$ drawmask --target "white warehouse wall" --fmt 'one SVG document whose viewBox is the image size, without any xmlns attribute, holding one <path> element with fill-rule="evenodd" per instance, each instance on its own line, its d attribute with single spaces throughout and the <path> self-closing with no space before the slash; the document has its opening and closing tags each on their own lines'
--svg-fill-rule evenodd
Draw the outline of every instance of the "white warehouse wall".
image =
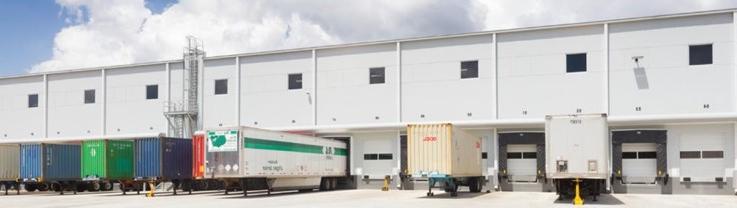
<svg viewBox="0 0 737 208">
<path fill-rule="evenodd" d="M 163 114 L 164 103 L 166 98 L 166 68 L 165 64 L 160 64 L 123 68 L 110 69 L 106 70 L 106 111 L 106 135 L 127 134 L 156 133 L 166 132 L 166 120 Z M 146 85 L 158 85 L 158 99 L 146 99 Z"/>
<path fill-rule="evenodd" d="M 492 35 L 480 35 L 474 36 L 406 42 L 401 43 L 401 58 L 402 104 L 401 108 L 403 121 L 408 122 L 480 120 L 494 118 L 493 110 L 494 106 L 493 100 L 494 94 L 492 39 Z M 461 61 L 473 61 L 478 60 L 478 78 L 460 79 Z"/>
<path fill-rule="evenodd" d="M 202 95 L 204 96 L 203 107 L 203 128 L 214 128 L 226 126 L 237 126 L 237 114 L 236 110 L 237 106 L 237 86 L 238 78 L 236 74 L 237 71 L 236 58 L 224 58 L 226 59 L 206 60 L 204 64 L 204 78 Z M 215 95 L 215 80 L 220 80 L 222 79 L 227 80 L 227 94 Z"/>
<path fill-rule="evenodd" d="M 610 66 L 611 116 L 671 114 L 690 114 L 724 112 L 735 112 L 734 59 L 734 29 L 733 18 L 731 14 L 710 15 L 610 24 Z M 689 45 L 713 43 L 713 64 L 707 65 L 689 66 Z M 643 56 L 640 66 L 644 67 L 650 89 L 638 89 L 635 79 L 633 56 Z M 642 111 L 636 111 L 635 107 L 640 107 Z M 709 108 L 703 108 L 708 103 Z"/>
<path fill-rule="evenodd" d="M 0 109 L 0 115 L 2 115 L 2 119 L 0 119 L 0 138 L 43 138 L 44 128 L 44 114 L 43 110 L 46 106 L 44 104 L 44 80 L 43 76 L 33 76 L 29 77 L 8 79 L 0 79 Z M 38 94 L 38 108 L 28 108 L 28 96 L 31 94 Z"/>
<path fill-rule="evenodd" d="M 603 40 L 604 28 L 600 25 L 559 29 L 543 30 L 499 34 L 497 43 L 498 49 L 499 115 L 500 119 L 542 118 L 546 115 L 566 114 L 577 113 L 578 108 L 583 113 L 605 113 L 604 100 L 604 81 L 606 77 L 604 70 L 604 48 Z M 566 54 L 586 53 L 587 59 L 587 70 L 584 72 L 566 73 Z"/>
<path fill-rule="evenodd" d="M 397 109 L 397 89 L 399 81 L 396 75 L 397 65 L 396 44 L 383 44 L 379 45 L 322 50 L 317 52 L 317 106 L 317 125 L 356 124 L 398 122 Z M 385 67 L 385 84 L 369 84 L 369 69 L 375 67 Z"/>
<path fill-rule="evenodd" d="M 91 136 L 102 135 L 102 103 L 103 99 L 102 88 L 102 72 L 99 70 L 48 75 L 48 86 L 49 90 L 48 105 L 48 137 L 52 138 L 59 137 L 87 137 Z M 95 89 L 95 103 L 89 104 L 84 104 L 84 91 L 90 89 Z"/>
<path fill-rule="evenodd" d="M 314 125 L 312 104 L 315 103 L 312 77 L 313 63 L 311 51 L 244 57 L 240 57 L 241 68 L 241 117 L 242 125 L 260 128 L 306 126 Z M 288 74 L 302 73 L 302 89 L 288 90 Z"/>
</svg>

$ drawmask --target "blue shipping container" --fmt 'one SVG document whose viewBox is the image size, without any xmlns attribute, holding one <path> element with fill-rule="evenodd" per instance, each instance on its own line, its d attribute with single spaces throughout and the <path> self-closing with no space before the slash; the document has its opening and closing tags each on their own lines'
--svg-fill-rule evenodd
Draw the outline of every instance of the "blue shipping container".
<svg viewBox="0 0 737 208">
<path fill-rule="evenodd" d="M 80 177 L 81 164 L 80 145 L 70 144 L 23 144 L 21 147 L 21 177 L 25 182 L 38 181 L 63 181 L 78 180 Z"/>
<path fill-rule="evenodd" d="M 135 162 L 135 178 L 158 179 L 170 180 L 183 179 L 192 179 L 192 143 L 190 139 L 170 138 L 160 138 L 147 138 L 135 140 L 136 145 Z"/>
</svg>

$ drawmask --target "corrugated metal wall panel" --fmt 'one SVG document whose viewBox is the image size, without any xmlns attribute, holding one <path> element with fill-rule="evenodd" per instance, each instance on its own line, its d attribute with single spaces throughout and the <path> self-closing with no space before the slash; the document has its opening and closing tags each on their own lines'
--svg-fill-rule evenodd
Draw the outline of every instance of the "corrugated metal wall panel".
<svg viewBox="0 0 737 208">
<path fill-rule="evenodd" d="M 133 179 L 134 175 L 134 154 L 135 156 L 134 141 L 114 140 L 110 140 L 106 142 L 108 143 L 107 158 L 107 168 L 108 174 L 106 178 L 112 180 L 126 180 Z"/>
<path fill-rule="evenodd" d="M 163 168 L 163 177 L 170 179 L 188 179 L 192 178 L 192 164 L 191 160 L 192 156 L 192 142 L 190 139 L 170 138 L 164 138 L 162 144 L 163 151 L 161 164 Z"/>
<path fill-rule="evenodd" d="M 92 177 L 97 178 L 102 178 L 107 177 L 107 173 L 106 162 L 107 153 L 106 149 L 107 144 L 105 140 L 90 140 L 82 142 L 82 153 L 81 157 L 82 159 L 81 178 L 88 178 Z"/>
<path fill-rule="evenodd" d="M 456 177 L 477 176 L 482 176 L 481 157 L 481 138 L 468 133 L 462 130 L 455 128 L 450 124 L 427 124 L 423 125 L 408 125 L 407 129 L 408 139 L 408 172 L 417 176 L 438 174 L 439 175 L 447 175 Z"/>
<path fill-rule="evenodd" d="M 19 178 L 20 160 L 20 145 L 0 145 L 0 181 L 13 181 Z"/>
<path fill-rule="evenodd" d="M 81 159 L 81 154 L 80 153 L 81 149 L 80 145 L 72 144 L 44 144 L 44 179 L 47 181 L 72 180 L 76 180 L 80 179 Z"/>
<path fill-rule="evenodd" d="M 32 181 L 39 180 L 43 177 L 42 158 L 42 144 L 22 144 L 20 147 L 20 178 L 24 181 Z"/>
<path fill-rule="evenodd" d="M 162 156 L 161 147 L 161 142 L 162 142 L 160 138 L 146 138 L 142 139 L 135 140 L 135 150 L 136 148 L 135 157 L 135 178 L 153 178 L 162 176 L 161 163 L 161 154 Z"/>
</svg>

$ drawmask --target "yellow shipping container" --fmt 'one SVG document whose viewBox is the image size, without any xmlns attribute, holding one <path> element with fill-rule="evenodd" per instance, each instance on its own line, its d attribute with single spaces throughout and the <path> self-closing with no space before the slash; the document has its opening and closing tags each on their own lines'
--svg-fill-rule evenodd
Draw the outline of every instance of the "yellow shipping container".
<svg viewBox="0 0 737 208">
<path fill-rule="evenodd" d="M 467 177 L 482 176 L 481 147 L 482 141 L 480 137 L 473 135 L 455 127 L 451 124 L 423 124 L 421 125 L 408 125 L 407 130 L 408 140 L 408 169 L 409 173 L 416 177 L 435 176 L 462 177 Z"/>
</svg>

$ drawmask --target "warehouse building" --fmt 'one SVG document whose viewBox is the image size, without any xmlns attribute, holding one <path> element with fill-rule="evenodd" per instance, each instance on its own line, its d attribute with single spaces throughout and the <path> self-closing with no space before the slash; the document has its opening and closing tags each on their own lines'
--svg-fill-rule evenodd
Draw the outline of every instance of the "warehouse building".
<svg viewBox="0 0 737 208">
<path fill-rule="evenodd" d="M 405 168 L 406 150 L 405 125 L 421 123 L 452 123 L 483 138 L 484 173 L 489 176 L 491 186 L 503 191 L 549 191 L 552 187 L 545 183 L 544 120 L 546 115 L 589 113 L 608 114 L 612 147 L 612 171 L 611 190 L 618 193 L 705 194 L 735 194 L 735 134 L 737 118 L 737 44 L 737 10 L 714 11 L 449 35 L 209 57 L 197 62 L 196 79 L 189 79 L 187 59 L 128 65 L 31 74 L 0 78 L 0 142 L 51 141 L 55 140 L 138 137 L 163 133 L 179 135 L 182 124 L 173 115 L 195 118 L 195 129 L 242 126 L 306 133 L 327 137 L 344 138 L 350 141 L 350 173 L 360 179 L 359 187 L 374 185 L 386 175 L 397 175 Z M 188 101 L 196 91 L 196 114 L 177 109 Z"/>
</svg>

